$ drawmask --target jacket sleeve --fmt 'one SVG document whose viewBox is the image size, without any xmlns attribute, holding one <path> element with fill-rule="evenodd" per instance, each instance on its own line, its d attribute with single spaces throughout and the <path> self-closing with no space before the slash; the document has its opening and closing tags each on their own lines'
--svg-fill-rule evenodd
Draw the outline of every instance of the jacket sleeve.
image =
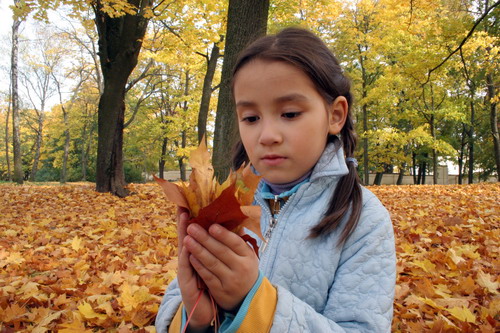
<svg viewBox="0 0 500 333">
<path fill-rule="evenodd" d="M 396 261 L 393 229 L 389 214 L 373 195 L 370 201 L 375 200 L 373 208 L 366 207 L 365 203 L 358 226 L 343 247 L 334 281 L 330 288 L 326 305 L 322 313 L 318 313 L 309 305 L 284 288 L 278 286 L 278 300 L 273 325 L 270 332 L 390 332 L 393 312 L 393 302 L 396 272 Z"/>
<path fill-rule="evenodd" d="M 177 278 L 175 278 L 168 286 L 161 304 L 159 309 L 157 315 L 155 322 L 156 331 L 159 333 L 167 333 L 169 326 L 180 307 L 182 300 L 180 289 L 178 285 Z"/>
</svg>

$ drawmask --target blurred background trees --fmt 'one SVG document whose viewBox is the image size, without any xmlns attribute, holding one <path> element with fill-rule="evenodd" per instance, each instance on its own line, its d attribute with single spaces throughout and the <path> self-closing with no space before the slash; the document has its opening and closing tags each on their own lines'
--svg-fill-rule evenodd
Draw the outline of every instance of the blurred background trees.
<svg viewBox="0 0 500 333">
<path fill-rule="evenodd" d="M 41 181 L 97 181 L 98 190 L 126 196 L 125 183 L 147 181 L 150 174 L 179 169 L 181 178 L 186 179 L 187 156 L 205 134 L 209 147 L 215 147 L 214 164 L 227 171 L 227 156 L 232 144 L 230 135 L 235 125 L 230 120 L 232 109 L 223 72 L 225 57 L 233 56 L 246 42 L 237 46 L 229 28 L 228 11 L 230 1 L 179 0 L 140 2 L 147 5 L 139 8 L 135 1 L 60 1 L 37 0 L 30 8 L 11 2 L 14 15 L 11 30 L 4 32 L 3 40 L 8 41 L 1 51 L 5 59 L 14 59 L 14 51 L 18 50 L 17 73 L 11 63 L 4 62 L 0 98 L 0 176 L 2 180 L 15 179 L 16 159 L 20 157 L 21 179 Z M 473 182 L 499 176 L 500 162 L 497 107 L 498 101 L 499 2 L 468 0 L 431 1 L 359 0 L 354 2 L 332 1 L 272 1 L 255 1 L 262 8 L 261 17 L 267 16 L 267 27 L 257 24 L 249 31 L 235 30 L 236 40 L 250 40 L 267 29 L 270 34 L 290 25 L 301 26 L 312 30 L 328 43 L 352 81 L 355 103 L 353 110 L 360 141 L 357 153 L 360 174 L 366 182 L 369 173 L 376 173 L 375 182 L 379 182 L 384 173 L 412 174 L 416 184 L 437 177 L 438 164 L 452 163 L 456 165 L 460 183 Z M 123 40 L 125 31 L 118 29 L 125 20 L 132 20 L 138 29 L 127 45 Z M 241 28 L 241 19 L 235 26 Z M 17 46 L 14 37 L 19 34 Z"/>
</svg>

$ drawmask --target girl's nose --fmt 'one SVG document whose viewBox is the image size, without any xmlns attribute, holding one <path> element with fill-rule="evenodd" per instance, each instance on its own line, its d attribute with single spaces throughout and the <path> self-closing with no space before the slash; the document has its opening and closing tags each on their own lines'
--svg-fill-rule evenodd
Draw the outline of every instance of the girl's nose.
<svg viewBox="0 0 500 333">
<path fill-rule="evenodd" d="M 271 145 L 279 143 L 282 141 L 282 136 L 277 125 L 270 121 L 266 121 L 268 122 L 263 121 L 259 140 L 259 143 L 263 145 Z"/>
</svg>

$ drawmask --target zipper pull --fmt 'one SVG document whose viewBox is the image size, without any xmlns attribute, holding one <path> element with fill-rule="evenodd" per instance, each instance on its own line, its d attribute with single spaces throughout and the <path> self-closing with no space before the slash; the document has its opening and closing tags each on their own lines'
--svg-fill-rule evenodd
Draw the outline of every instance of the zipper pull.
<svg viewBox="0 0 500 333">
<path fill-rule="evenodd" d="M 272 217 L 270 220 L 268 229 L 265 234 L 264 236 L 264 240 L 263 245 L 260 250 L 261 253 L 263 253 L 267 246 L 271 235 L 274 228 L 276 226 L 277 220 L 276 218 Z"/>
</svg>

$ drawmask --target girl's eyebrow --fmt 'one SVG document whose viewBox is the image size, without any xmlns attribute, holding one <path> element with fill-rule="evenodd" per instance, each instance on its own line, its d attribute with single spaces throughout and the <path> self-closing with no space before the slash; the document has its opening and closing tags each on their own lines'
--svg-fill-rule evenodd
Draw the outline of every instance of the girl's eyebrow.
<svg viewBox="0 0 500 333">
<path fill-rule="evenodd" d="M 244 101 L 239 101 L 236 103 L 236 107 L 252 107 L 256 105 L 256 103 L 255 102 L 247 101 L 246 101 L 242 100 Z"/>
<path fill-rule="evenodd" d="M 309 99 L 305 96 L 299 93 L 294 93 L 286 95 L 276 98 L 275 101 L 278 104 L 286 102 L 303 102 L 308 100 Z"/>
<path fill-rule="evenodd" d="M 303 102 L 308 100 L 309 99 L 305 96 L 299 93 L 293 93 L 288 95 L 280 96 L 273 101 L 277 104 L 279 104 L 287 102 Z M 236 107 L 252 107 L 256 105 L 257 103 L 255 102 L 242 100 L 236 103 Z"/>
</svg>

